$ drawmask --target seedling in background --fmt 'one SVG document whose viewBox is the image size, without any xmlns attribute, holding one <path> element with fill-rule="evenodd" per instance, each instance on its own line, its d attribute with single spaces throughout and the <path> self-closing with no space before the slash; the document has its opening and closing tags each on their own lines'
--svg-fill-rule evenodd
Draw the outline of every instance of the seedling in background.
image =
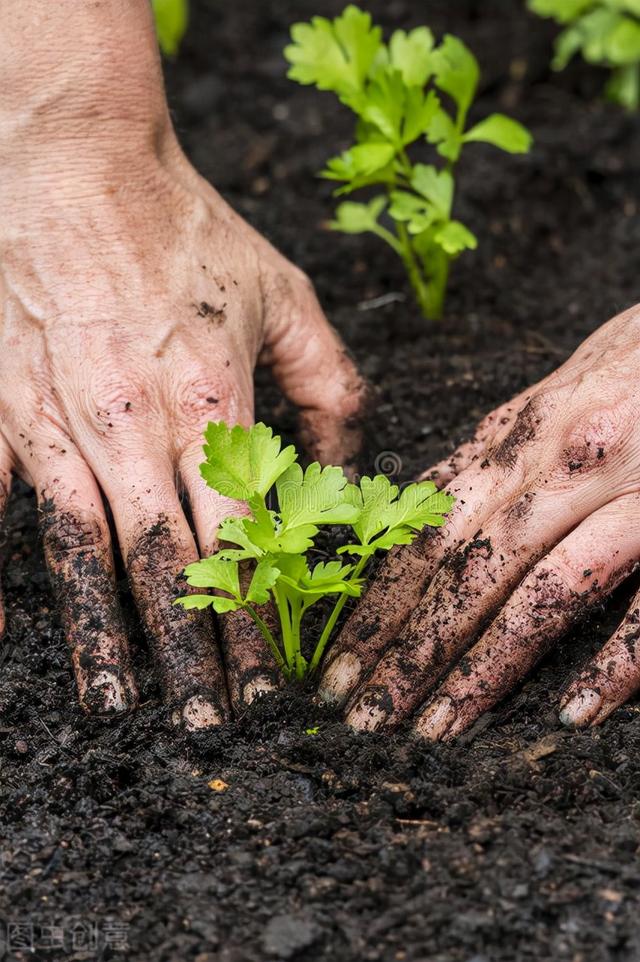
<svg viewBox="0 0 640 962">
<path fill-rule="evenodd" d="M 189 5 L 188 0 L 152 0 L 152 5 L 156 26 L 156 31 L 160 48 L 165 55 L 171 57 L 178 53 L 179 47 L 188 25 Z"/>
<path fill-rule="evenodd" d="M 529 8 L 541 16 L 552 18 L 564 28 L 555 40 L 555 54 L 552 64 L 553 70 L 562 70 L 576 53 L 581 53 L 586 62 L 611 68 L 612 73 L 604 91 L 608 98 L 632 111 L 640 107 L 640 0 L 529 0 Z"/>
<path fill-rule="evenodd" d="M 317 669 L 346 600 L 361 595 L 365 567 L 376 551 L 387 551 L 396 544 L 409 544 L 425 526 L 441 527 L 454 500 L 428 480 L 411 484 L 401 490 L 384 475 L 362 478 L 359 484 L 350 483 L 340 468 L 312 463 L 303 471 L 293 446 L 283 448 L 279 437 L 274 437 L 271 429 L 260 422 L 249 429 L 238 426 L 231 428 L 222 423 L 209 423 L 205 433 L 205 460 L 200 469 L 205 482 L 220 494 L 243 503 L 250 514 L 224 519 L 217 535 L 226 546 L 215 555 L 187 566 L 185 572 L 189 586 L 215 590 L 216 594 L 189 594 L 175 601 L 189 610 L 211 607 L 220 614 L 243 610 L 252 618 L 270 648 L 276 662 L 287 678 L 300 680 Z M 314 562 L 314 542 L 322 527 L 345 525 L 351 529 L 351 541 L 336 552 L 353 560 L 346 563 L 339 559 Z M 302 623 L 309 609 L 328 596 L 336 598 L 309 658 L 303 654 Z M 263 606 L 272 600 L 280 625 L 274 634 L 265 620 Z M 274 485 L 277 498 L 278 510 L 269 508 L 267 498 Z"/>
<path fill-rule="evenodd" d="M 469 128 L 466 119 L 477 89 L 479 70 L 475 57 L 459 39 L 447 34 L 438 46 L 430 30 L 424 26 L 411 31 L 397 30 L 385 45 L 380 28 L 372 25 L 371 15 L 350 4 L 334 21 L 315 16 L 309 23 L 295 23 L 291 30 L 292 44 L 285 49 L 290 79 L 332 92 L 356 115 L 355 145 L 329 161 L 320 176 L 341 183 L 335 194 L 344 196 L 362 188 L 380 187 L 382 191 L 365 203 L 347 201 L 339 204 L 331 228 L 350 234 L 371 231 L 387 243 L 402 260 L 424 317 L 431 319 L 441 318 L 451 261 L 466 249 L 475 249 L 478 241 L 468 227 L 452 216 L 455 189 L 454 168 L 466 143 L 481 141 L 515 154 L 529 151 L 531 136 L 521 124 L 502 114 L 494 113 Z M 441 160 L 438 164 L 413 163 L 409 154 L 410 147 L 426 140 Z M 380 223 L 384 213 L 388 224 Z"/>
</svg>

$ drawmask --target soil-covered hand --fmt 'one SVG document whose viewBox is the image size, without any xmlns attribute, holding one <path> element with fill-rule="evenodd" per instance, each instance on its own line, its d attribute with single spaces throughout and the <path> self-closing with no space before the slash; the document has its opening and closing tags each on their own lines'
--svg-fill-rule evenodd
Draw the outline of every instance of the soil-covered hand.
<svg viewBox="0 0 640 962">
<path fill-rule="evenodd" d="M 611 592 L 640 562 L 640 308 L 631 309 L 613 319 L 585 341 L 570 359 L 548 378 L 486 417 L 473 440 L 426 475 L 442 481 L 457 500 L 445 528 L 425 531 L 414 544 L 390 554 L 364 599 L 348 621 L 325 667 L 320 689 L 326 698 L 346 704 L 347 720 L 355 728 L 373 730 L 411 719 L 415 733 L 432 740 L 449 739 L 460 734 L 518 683 L 571 624 Z M 640 593 L 615 634 L 563 693 L 560 718 L 566 725 L 598 724 L 640 687 Z"/>
<path fill-rule="evenodd" d="M 137 701 L 123 620 L 117 599 L 107 501 L 137 606 L 152 643 L 167 699 L 188 728 L 219 722 L 228 711 L 227 683 L 232 706 L 249 702 L 258 690 L 276 686 L 270 656 L 244 615 L 230 616 L 219 653 L 209 612 L 188 612 L 174 605 L 184 567 L 215 547 L 217 525 L 235 506 L 206 487 L 199 474 L 203 430 L 209 419 L 249 424 L 253 417 L 253 374 L 256 363 L 270 364 L 285 394 L 302 409 L 302 431 L 313 454 L 323 461 L 349 461 L 358 440 L 355 419 L 364 388 L 336 333 L 327 324 L 308 280 L 237 216 L 186 161 L 168 120 L 148 2 L 87 5 L 78 21 L 68 0 L 45 9 L 30 1 L 6 11 L 13 40 L 2 57 L 0 120 L 2 183 L 0 187 L 0 475 L 4 508 L 13 470 L 36 489 L 46 557 L 72 653 L 81 702 L 86 709 L 105 714 L 126 709 Z M 41 63 L 56 55 L 66 16 L 86 31 L 77 58 L 63 53 L 48 74 Z M 181 492 L 187 494 L 197 542 L 181 504 Z M 20 77 L 19 103 L 12 102 L 10 78 Z M 117 63 L 128 43 L 127 61 L 119 74 Z M 99 52 L 89 53 L 93 36 L 98 36 Z"/>
</svg>

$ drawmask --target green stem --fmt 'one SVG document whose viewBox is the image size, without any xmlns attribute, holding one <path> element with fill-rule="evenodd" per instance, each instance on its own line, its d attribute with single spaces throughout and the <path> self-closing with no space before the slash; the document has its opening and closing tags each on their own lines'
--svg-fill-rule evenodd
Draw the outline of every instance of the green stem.
<svg viewBox="0 0 640 962">
<path fill-rule="evenodd" d="M 431 319 L 431 308 L 427 285 L 415 255 L 410 236 L 404 223 L 398 222 L 396 226 L 401 248 L 400 255 L 404 263 L 412 286 L 422 313 L 427 319 Z"/>
<path fill-rule="evenodd" d="M 317 644 L 309 665 L 309 673 L 313 673 L 317 668 L 322 658 L 324 651 L 341 612 L 346 602 L 348 595 L 344 592 L 339 597 L 325 625 L 320 638 Z M 370 556 L 363 556 L 357 563 L 352 575 L 350 581 L 357 579 L 362 572 Z"/>
<path fill-rule="evenodd" d="M 302 654 L 301 645 L 301 620 L 303 612 L 303 606 L 297 599 L 291 603 L 291 626 L 294 651 L 295 671 L 298 680 L 302 680 L 306 674 L 307 664 Z"/>
<path fill-rule="evenodd" d="M 284 594 L 275 585 L 273 591 L 280 620 L 282 636 L 282 640 L 286 664 L 290 672 L 294 670 L 296 663 L 296 658 L 295 643 L 292 634 L 290 611 L 288 603 Z"/>
<path fill-rule="evenodd" d="M 283 673 L 287 674 L 287 667 L 279 649 L 276 641 L 268 626 L 254 608 L 249 605 L 245 605 L 244 608 L 250 616 L 259 629 L 261 633 L 267 642 L 278 667 Z"/>
</svg>

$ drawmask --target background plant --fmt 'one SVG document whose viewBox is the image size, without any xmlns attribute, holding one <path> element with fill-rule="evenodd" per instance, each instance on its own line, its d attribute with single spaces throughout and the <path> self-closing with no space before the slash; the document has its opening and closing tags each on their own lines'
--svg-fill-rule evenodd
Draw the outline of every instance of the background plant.
<svg viewBox="0 0 640 962">
<path fill-rule="evenodd" d="M 612 73 L 605 89 L 607 97 L 631 110 L 636 110 L 640 104 L 640 0 L 528 0 L 529 8 L 541 16 L 552 18 L 564 27 L 555 42 L 555 53 L 552 63 L 553 70 L 562 70 L 576 53 L 580 53 L 587 62 L 612 68 Z"/>
<path fill-rule="evenodd" d="M 175 56 L 177 53 L 188 24 L 189 7 L 188 0 L 152 0 L 152 6 L 154 14 L 159 45 L 163 53 L 168 56 Z"/>
<path fill-rule="evenodd" d="M 358 485 L 349 482 L 341 468 L 312 463 L 303 471 L 293 446 L 282 448 L 281 439 L 261 422 L 248 429 L 238 426 L 230 428 L 222 422 L 209 424 L 205 433 L 205 460 L 200 472 L 208 485 L 225 496 L 244 503 L 249 514 L 224 520 L 218 538 L 227 545 L 215 555 L 187 566 L 185 572 L 189 586 L 216 590 L 216 594 L 188 594 L 175 602 L 191 610 L 212 606 L 217 613 L 245 610 L 259 628 L 280 668 L 288 678 L 301 679 L 317 668 L 347 598 L 360 596 L 363 583 L 362 575 L 369 559 L 378 551 L 386 551 L 398 544 L 410 544 L 423 526 L 442 526 L 454 499 L 427 480 L 405 486 L 402 491 L 385 476 L 363 477 Z M 310 562 L 316 537 L 323 526 L 348 525 L 352 539 L 337 552 L 352 557 L 351 563 L 335 560 Z M 337 598 L 308 660 L 302 651 L 302 621 L 311 607 L 329 595 Z M 260 608 L 272 599 L 279 619 L 279 631 L 273 634 Z M 275 484 L 279 509 L 270 510 L 266 497 Z"/>
<path fill-rule="evenodd" d="M 338 206 L 331 228 L 352 234 L 370 231 L 385 241 L 402 259 L 423 314 L 428 318 L 441 317 L 451 261 L 464 250 L 476 248 L 477 239 L 467 226 L 452 217 L 454 194 L 454 169 L 464 145 L 480 140 L 512 153 L 524 153 L 530 148 L 531 136 L 521 124 L 498 112 L 467 128 L 467 117 L 477 89 L 479 70 L 475 57 L 459 39 L 447 34 L 437 47 L 432 33 L 425 25 L 408 32 L 397 30 L 385 45 L 380 28 L 372 24 L 371 16 L 351 4 L 333 21 L 320 17 L 293 25 L 285 56 L 291 65 L 287 75 L 302 84 L 313 84 L 320 90 L 332 91 L 357 117 L 354 146 L 329 161 L 320 176 L 342 183 L 335 195 L 346 195 L 361 188 L 377 186 L 383 189 L 367 203 L 344 202 Z M 408 152 L 412 145 L 425 140 L 434 147 L 441 164 L 412 163 Z M 379 221 L 386 210 L 389 227 Z"/>
</svg>

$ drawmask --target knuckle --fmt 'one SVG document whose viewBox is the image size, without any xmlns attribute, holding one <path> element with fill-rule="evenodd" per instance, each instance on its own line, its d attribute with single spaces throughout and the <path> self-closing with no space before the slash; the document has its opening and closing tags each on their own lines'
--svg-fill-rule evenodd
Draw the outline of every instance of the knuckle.
<svg viewBox="0 0 640 962">
<path fill-rule="evenodd" d="M 179 437 L 183 437 L 186 443 L 192 443 L 194 433 L 199 433 L 209 421 L 218 421 L 222 419 L 229 422 L 234 422 L 246 416 L 247 405 L 243 402 L 242 392 L 232 384 L 217 377 L 208 369 L 193 370 L 190 377 L 181 379 L 173 384 L 170 393 L 170 415 L 174 421 Z"/>
<path fill-rule="evenodd" d="M 632 421 L 623 407 L 604 409 L 600 407 L 595 410 L 586 411 L 573 420 L 561 436 L 558 470 L 564 477 L 584 474 L 594 469 L 601 468 L 619 453 L 628 439 L 633 428 Z"/>
<path fill-rule="evenodd" d="M 114 370 L 113 372 L 95 372 L 93 380 L 81 395 L 81 403 L 85 418 L 97 433 L 108 434 L 111 429 L 126 426 L 133 420 L 147 420 L 157 413 L 152 393 L 141 374 Z"/>
</svg>

